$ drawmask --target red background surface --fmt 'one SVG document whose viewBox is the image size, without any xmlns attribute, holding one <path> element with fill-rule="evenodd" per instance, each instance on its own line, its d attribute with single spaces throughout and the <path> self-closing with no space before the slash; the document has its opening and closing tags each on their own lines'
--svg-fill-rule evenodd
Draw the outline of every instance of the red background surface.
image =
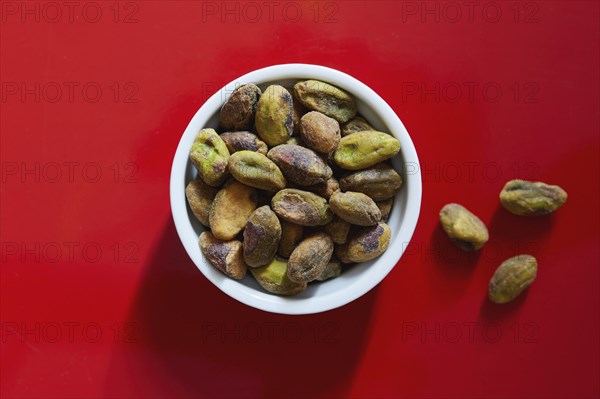
<svg viewBox="0 0 600 399">
<path fill-rule="evenodd" d="M 471 7 L 461 2 L 315 2 L 273 3 L 153 1 L 77 3 L 73 8 L 57 3 L 2 1 L 0 68 L 2 87 L 1 122 L 1 392 L 3 397 L 137 397 L 141 398 L 240 397 L 590 398 L 600 396 L 599 371 L 599 4 L 593 1 L 473 2 Z M 321 64 L 345 71 L 372 87 L 394 108 L 410 132 L 422 162 L 424 188 L 421 216 L 411 244 L 397 266 L 376 289 L 345 307 L 321 314 L 295 317 L 264 313 L 229 299 L 200 274 L 181 247 L 170 216 L 168 185 L 172 157 L 183 130 L 202 102 L 226 83 L 253 69 L 289 61 Z M 567 204 L 554 215 L 535 219 L 517 218 L 499 207 L 497 195 L 506 180 L 517 177 L 559 184 L 570 194 Z M 461 202 L 488 224 L 492 239 L 478 255 L 465 255 L 452 247 L 438 226 L 437 212 L 446 202 Z M 487 282 L 502 259 L 524 252 L 538 257 L 538 279 L 524 296 L 503 307 L 486 301 Z"/>
</svg>

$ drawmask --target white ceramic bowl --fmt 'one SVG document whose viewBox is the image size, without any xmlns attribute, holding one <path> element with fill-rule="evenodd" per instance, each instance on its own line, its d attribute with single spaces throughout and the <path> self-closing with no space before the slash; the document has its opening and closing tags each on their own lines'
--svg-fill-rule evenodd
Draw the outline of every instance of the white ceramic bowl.
<svg viewBox="0 0 600 399">
<path fill-rule="evenodd" d="M 397 263 L 411 238 L 417 223 L 421 204 L 422 188 L 418 157 L 411 139 L 405 127 L 390 106 L 370 88 L 356 79 L 342 72 L 323 66 L 304 64 L 282 64 L 256 70 L 234 80 L 212 96 L 195 114 L 183 134 L 174 157 L 170 181 L 170 198 L 173 217 L 179 237 L 188 254 L 200 271 L 214 284 L 226 294 L 247 305 L 270 312 L 286 314 L 307 314 L 321 312 L 340 307 L 362 296 L 382 281 Z M 277 83 L 287 87 L 299 80 L 314 79 L 330 83 L 352 94 L 356 99 L 358 110 L 376 129 L 391 133 L 401 142 L 400 153 L 392 159 L 393 166 L 403 176 L 404 186 L 394 200 L 394 206 L 388 221 L 391 231 L 391 240 L 388 250 L 381 256 L 372 261 L 356 265 L 343 272 L 341 276 L 324 282 L 311 283 L 305 291 L 293 297 L 283 297 L 270 294 L 263 290 L 250 274 L 240 281 L 230 279 L 209 264 L 200 251 L 197 238 L 205 228 L 195 218 L 187 205 L 184 189 L 187 183 L 195 178 L 196 172 L 189 158 L 189 151 L 196 135 L 200 129 L 207 127 L 217 128 L 219 119 L 218 114 L 223 103 L 234 89 L 241 84 L 254 83 L 263 89 L 270 84 Z"/>
</svg>

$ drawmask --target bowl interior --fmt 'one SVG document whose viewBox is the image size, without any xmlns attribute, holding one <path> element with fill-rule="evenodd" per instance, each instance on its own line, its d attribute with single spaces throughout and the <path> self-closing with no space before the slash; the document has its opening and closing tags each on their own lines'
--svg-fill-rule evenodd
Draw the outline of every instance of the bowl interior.
<svg viewBox="0 0 600 399">
<path fill-rule="evenodd" d="M 415 152 L 407 132 L 397 117 L 385 103 L 395 118 L 391 118 L 371 105 L 357 86 L 349 87 L 311 72 L 308 76 L 294 75 L 298 78 L 274 78 L 270 80 L 248 80 L 243 77 L 233 82 L 214 95 L 198 112 L 186 130 L 180 148 L 188 134 L 186 147 L 178 149 L 174 162 L 173 174 L 178 161 L 183 168 L 180 172 L 175 184 L 171 185 L 174 217 L 179 235 L 191 258 L 202 273 L 226 293 L 247 304 L 264 310 L 281 313 L 298 314 L 310 313 L 328 310 L 354 300 L 375 286 L 394 266 L 400 257 L 408 242 L 416 224 L 416 216 L 407 221 L 407 212 L 415 210 L 408 207 L 410 194 L 416 200 L 416 215 L 420 206 L 420 179 L 412 166 L 417 161 Z M 178 195 L 173 199 L 173 190 L 184 192 L 185 185 L 196 177 L 196 171 L 188 156 L 192 141 L 199 128 L 218 128 L 220 107 L 237 85 L 251 82 L 257 84 L 263 91 L 269 84 L 279 84 L 289 89 L 298 81 L 310 78 L 322 80 L 344 89 L 355 97 L 359 114 L 378 130 L 391 133 L 401 140 L 401 151 L 391 160 L 395 169 L 402 175 L 404 186 L 394 200 L 394 205 L 388 221 L 391 231 L 390 247 L 383 255 L 372 261 L 344 267 L 342 274 L 337 278 L 321 282 L 310 283 L 306 290 L 292 297 L 282 297 L 270 294 L 264 291 L 249 273 L 246 277 L 239 281 L 231 280 L 215 269 L 203 256 L 197 244 L 198 237 L 206 228 L 197 221 L 183 196 Z M 372 94 L 382 101 L 375 93 L 363 85 L 368 95 Z"/>
</svg>

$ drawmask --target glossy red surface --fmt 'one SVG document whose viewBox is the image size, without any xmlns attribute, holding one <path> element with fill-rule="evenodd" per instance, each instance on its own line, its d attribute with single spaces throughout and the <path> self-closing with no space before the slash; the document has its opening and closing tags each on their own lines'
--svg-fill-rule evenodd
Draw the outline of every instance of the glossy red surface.
<svg viewBox="0 0 600 399">
<path fill-rule="evenodd" d="M 590 398 L 599 396 L 599 60 L 599 4 L 592 1 L 475 2 L 242 2 L 190 1 L 74 2 L 2 1 L 0 35 L 1 127 L 1 395 L 7 398 L 184 398 L 251 397 Z M 264 313 L 235 302 L 209 283 L 191 263 L 179 242 L 170 216 L 168 186 L 171 161 L 182 131 L 206 98 L 226 83 L 247 72 L 268 65 L 292 62 L 321 64 L 347 72 L 376 90 L 397 112 L 411 134 L 422 163 L 424 188 L 421 218 L 404 258 L 378 287 L 352 304 L 323 314 L 295 317 Z M 560 184 L 570 193 L 567 205 L 551 216 L 533 219 L 514 217 L 499 206 L 497 196 L 505 181 L 517 177 Z M 527 293 L 512 303 L 501 307 L 486 301 L 487 282 L 502 259 L 524 252 L 539 258 L 539 277 Z M 437 212 L 446 202 L 461 202 L 488 224 L 492 239 L 480 253 L 468 256 L 451 246 L 438 225 Z"/>
</svg>

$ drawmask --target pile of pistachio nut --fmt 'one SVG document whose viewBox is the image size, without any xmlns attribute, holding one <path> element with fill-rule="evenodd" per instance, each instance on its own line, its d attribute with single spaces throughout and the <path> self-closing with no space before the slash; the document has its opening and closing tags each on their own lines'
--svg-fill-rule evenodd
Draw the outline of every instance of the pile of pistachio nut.
<svg viewBox="0 0 600 399">
<path fill-rule="evenodd" d="M 561 187 L 540 182 L 534 182 L 516 179 L 507 182 L 499 196 L 502 206 L 513 214 L 521 216 L 542 216 L 552 213 L 561 207 L 567 200 L 567 194 Z M 535 280 L 537 273 L 537 259 L 529 254 L 522 254 L 507 259 L 498 267 L 491 279 L 488 288 L 488 296 L 491 301 L 500 304 L 510 302 L 518 296 Z M 455 203 L 451 203 L 444 206 L 440 212 L 440 221 L 443 228 L 453 242 L 460 248 L 467 251 L 473 251 L 481 249 L 489 239 L 488 230 L 483 222 L 471 212 L 461 205 Z"/>
<path fill-rule="evenodd" d="M 243 279 L 248 269 L 265 291 L 280 295 L 294 295 L 306 289 L 308 283 L 338 277 L 342 272 L 342 265 L 369 261 L 379 256 L 388 248 L 391 232 L 386 222 L 391 210 L 394 198 L 404 182 L 388 161 L 400 151 L 400 142 L 391 135 L 376 130 L 363 118 L 358 115 L 354 98 L 343 90 L 322 81 L 306 80 L 288 88 L 275 84 L 268 86 L 263 92 L 255 84 L 244 84 L 235 89 L 221 108 L 219 129 L 204 128 L 198 133 L 190 151 L 190 158 L 198 173 L 185 189 L 189 206 L 197 219 L 209 229 L 199 236 L 199 245 L 204 257 L 217 269 L 233 279 Z"/>
</svg>

